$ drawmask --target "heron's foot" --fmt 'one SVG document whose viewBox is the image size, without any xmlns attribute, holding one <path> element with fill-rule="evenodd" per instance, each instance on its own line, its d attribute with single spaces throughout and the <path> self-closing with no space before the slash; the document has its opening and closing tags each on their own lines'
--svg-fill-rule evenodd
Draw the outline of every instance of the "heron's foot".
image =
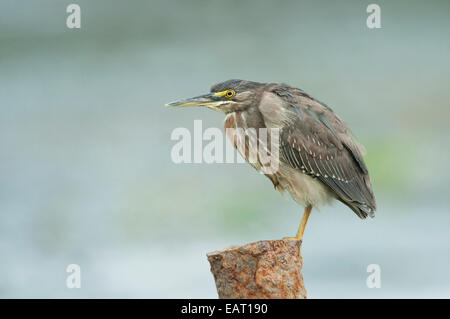
<svg viewBox="0 0 450 319">
<path fill-rule="evenodd" d="M 295 237 L 283 237 L 282 240 L 287 240 L 298 241 L 298 240 L 302 241 L 302 239 Z M 298 253 L 300 257 L 301 255 L 301 247 L 300 245 Z"/>
<path fill-rule="evenodd" d="M 282 240 L 295 240 L 293 241 L 302 240 L 300 238 L 294 237 L 283 237 Z"/>
</svg>

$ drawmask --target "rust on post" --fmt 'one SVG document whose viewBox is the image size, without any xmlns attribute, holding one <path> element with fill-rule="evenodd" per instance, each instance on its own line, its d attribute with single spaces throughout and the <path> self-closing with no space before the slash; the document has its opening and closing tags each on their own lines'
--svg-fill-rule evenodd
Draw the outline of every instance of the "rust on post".
<svg viewBox="0 0 450 319">
<path fill-rule="evenodd" d="M 207 254 L 208 260 L 210 264 L 212 273 L 214 277 L 219 298 L 224 299 L 234 298 L 243 299 L 253 299 L 257 298 L 266 299 L 277 299 L 281 298 L 298 299 L 302 299 L 306 298 L 306 290 L 304 286 L 302 272 L 303 262 L 300 254 L 301 240 L 271 240 L 269 241 L 260 241 L 240 246 L 232 246 L 219 251 L 215 251 Z"/>
</svg>

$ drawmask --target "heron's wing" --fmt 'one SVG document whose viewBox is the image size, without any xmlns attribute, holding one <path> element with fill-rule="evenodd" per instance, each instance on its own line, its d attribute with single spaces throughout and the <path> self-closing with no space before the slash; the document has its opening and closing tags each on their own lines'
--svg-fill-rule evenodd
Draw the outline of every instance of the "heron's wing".
<svg viewBox="0 0 450 319">
<path fill-rule="evenodd" d="M 367 168 L 362 158 L 363 148 L 351 138 L 349 130 L 345 123 L 327 106 L 309 96 L 301 90 L 285 86 L 279 86 L 272 91 L 288 103 L 288 108 L 293 114 L 283 127 L 280 133 L 280 149 L 285 161 L 291 166 L 312 177 L 316 178 L 329 187 L 335 194 L 337 198 L 352 209 L 359 217 L 364 218 L 368 215 L 373 217 L 376 205 Z"/>
</svg>

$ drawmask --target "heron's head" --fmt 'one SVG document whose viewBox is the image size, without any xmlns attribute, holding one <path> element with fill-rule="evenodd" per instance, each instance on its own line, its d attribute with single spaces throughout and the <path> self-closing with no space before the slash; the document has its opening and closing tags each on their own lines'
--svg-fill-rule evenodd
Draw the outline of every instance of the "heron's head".
<svg viewBox="0 0 450 319">
<path fill-rule="evenodd" d="M 210 93 L 186 99 L 179 100 L 166 104 L 166 106 L 176 107 L 195 106 L 202 106 L 225 113 L 235 112 L 233 111 L 243 110 L 257 102 L 260 90 L 264 84 L 256 82 L 241 80 L 227 80 L 229 81 L 222 82 L 212 86 Z"/>
</svg>

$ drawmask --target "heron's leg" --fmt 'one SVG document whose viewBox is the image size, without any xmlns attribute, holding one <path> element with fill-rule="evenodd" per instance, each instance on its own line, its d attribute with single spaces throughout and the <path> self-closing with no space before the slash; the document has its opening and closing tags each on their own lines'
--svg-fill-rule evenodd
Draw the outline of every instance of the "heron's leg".
<svg viewBox="0 0 450 319">
<path fill-rule="evenodd" d="M 282 239 L 291 240 L 303 240 L 303 234 L 309 217 L 313 206 L 309 205 L 305 208 L 304 213 L 301 222 L 298 229 L 296 237 L 286 237 Z"/>
<path fill-rule="evenodd" d="M 309 205 L 305 208 L 303 216 L 296 235 L 297 240 L 303 240 L 303 234 L 306 227 L 306 225 L 312 209 L 312 207 L 313 206 Z"/>
</svg>

